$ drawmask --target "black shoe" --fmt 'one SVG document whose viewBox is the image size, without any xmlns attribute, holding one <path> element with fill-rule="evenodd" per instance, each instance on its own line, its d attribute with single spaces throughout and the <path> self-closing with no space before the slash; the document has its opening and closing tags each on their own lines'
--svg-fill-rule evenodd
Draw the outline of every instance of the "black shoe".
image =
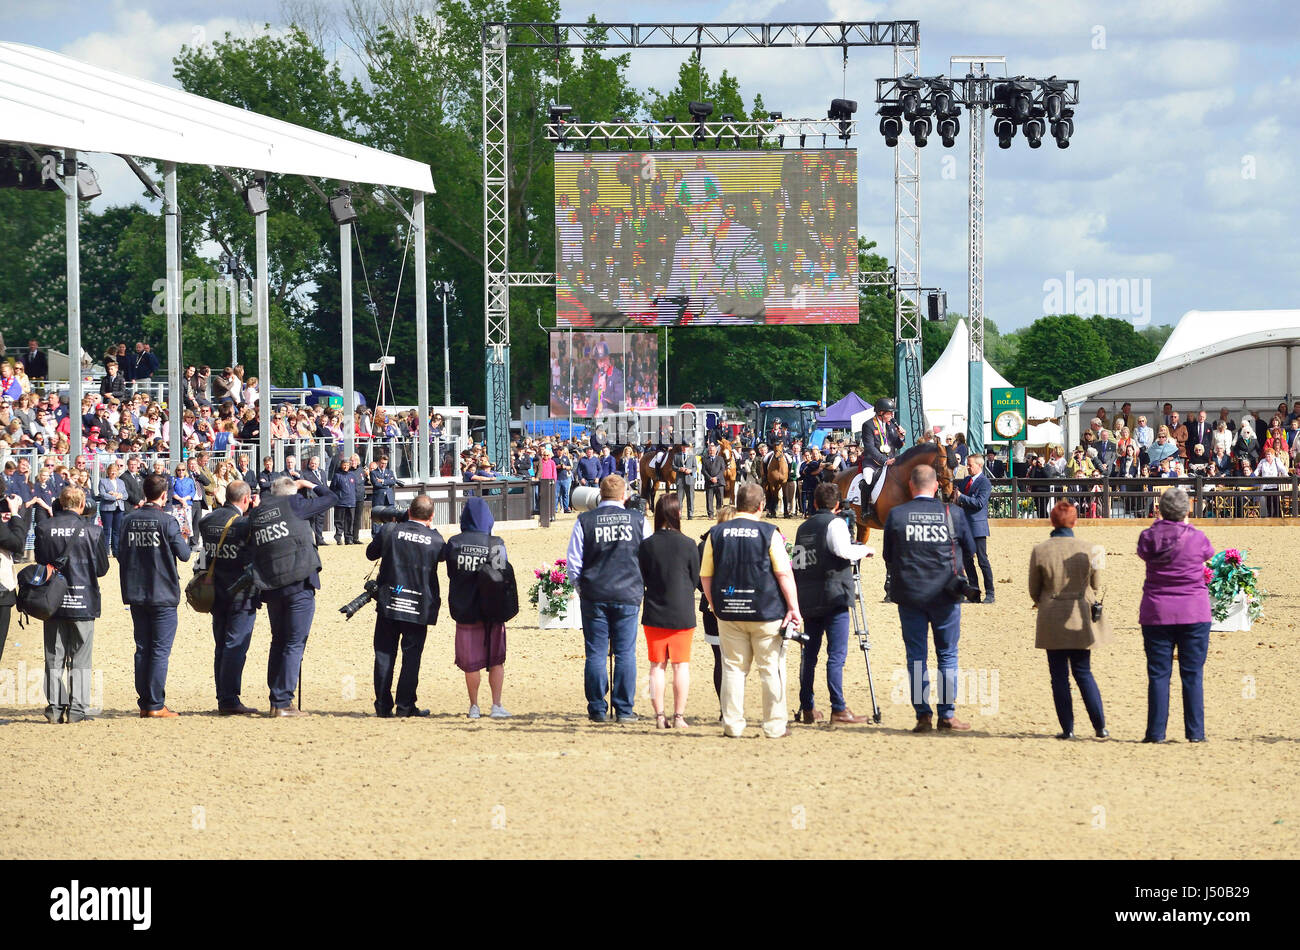
<svg viewBox="0 0 1300 950">
<path fill-rule="evenodd" d="M 988 592 L 984 598 L 983 601 L 984 604 L 991 604 L 995 603 L 995 598 L 993 592 Z"/>
<path fill-rule="evenodd" d="M 1205 737 L 1201 737 L 1197 738 L 1192 738 L 1187 740 L 1188 742 L 1193 743 L 1203 743 L 1207 741 Z"/>
<path fill-rule="evenodd" d="M 1109 730 L 1104 727 L 1103 728 L 1096 730 L 1096 737 L 1100 739 L 1105 739 L 1110 737 Z"/>
<path fill-rule="evenodd" d="M 588 714 L 589 720 L 596 723 L 603 723 L 607 722 L 607 716 L 604 714 L 589 713 Z"/>
<path fill-rule="evenodd" d="M 395 714 L 391 709 L 383 710 L 376 709 L 375 714 L 377 718 L 394 718 Z"/>
<path fill-rule="evenodd" d="M 1166 742 L 1164 739 L 1156 739 L 1145 735 L 1141 742 L 1143 743 L 1147 743 L 1158 744 Z"/>
<path fill-rule="evenodd" d="M 633 711 L 625 713 L 616 713 L 616 722 L 621 723 L 639 722 L 640 716 Z"/>
<path fill-rule="evenodd" d="M 411 718 L 428 717 L 431 711 L 427 709 L 411 708 L 406 710 L 398 709 L 396 715 L 400 718 Z"/>
<path fill-rule="evenodd" d="M 89 721 L 94 721 L 94 717 L 88 714 L 74 713 L 68 712 L 64 721 L 68 724 Z"/>
<path fill-rule="evenodd" d="M 1056 735 L 1056 738 L 1062 740 L 1069 740 L 1074 738 L 1074 733 L 1071 731 L 1062 731 Z"/>
<path fill-rule="evenodd" d="M 50 724 L 61 724 L 66 722 L 67 707 L 59 707 L 49 706 L 44 713 L 45 717 Z"/>
</svg>

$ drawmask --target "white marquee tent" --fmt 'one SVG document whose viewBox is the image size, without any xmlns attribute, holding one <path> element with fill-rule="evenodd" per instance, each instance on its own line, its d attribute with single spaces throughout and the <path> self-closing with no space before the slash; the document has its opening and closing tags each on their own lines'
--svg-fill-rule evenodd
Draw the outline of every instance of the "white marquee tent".
<svg viewBox="0 0 1300 950">
<path fill-rule="evenodd" d="M 967 324 L 964 319 L 959 320 L 943 353 L 923 377 L 922 386 L 924 411 L 929 424 L 942 436 L 967 431 L 969 378 L 969 340 Z M 1058 425 L 1050 421 L 1056 414 L 1053 404 L 1027 397 L 1027 409 L 1031 423 L 1026 445 L 1037 447 L 1061 442 L 1061 431 Z M 1009 388 L 1013 385 L 985 360 L 983 367 L 983 393 L 984 442 L 1002 441 L 991 433 L 990 390 L 994 388 Z"/>
<path fill-rule="evenodd" d="M 1214 418 L 1221 406 L 1236 411 L 1248 408 L 1270 412 L 1282 400 L 1292 403 L 1300 389 L 1300 310 L 1190 311 L 1183 315 L 1154 362 L 1065 390 L 1056 404 L 1071 441 L 1077 440 L 1098 405 L 1112 411 L 1130 401 L 1135 412 L 1158 418 L 1163 404 L 1168 401 L 1183 413 L 1204 408 Z"/>
</svg>

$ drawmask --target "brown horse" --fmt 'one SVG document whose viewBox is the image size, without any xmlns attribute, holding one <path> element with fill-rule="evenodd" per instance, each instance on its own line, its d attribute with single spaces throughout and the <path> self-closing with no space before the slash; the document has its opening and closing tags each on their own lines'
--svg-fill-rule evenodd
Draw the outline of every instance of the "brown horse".
<svg viewBox="0 0 1300 950">
<path fill-rule="evenodd" d="M 658 467 L 652 467 L 652 462 L 658 450 L 649 448 L 642 453 L 639 460 L 640 490 L 641 496 L 646 499 L 648 506 L 653 510 L 659 482 L 663 482 L 665 491 L 672 491 L 676 484 L 676 473 L 672 467 L 679 453 L 679 449 L 671 448 L 665 451 L 664 457 Z"/>
<path fill-rule="evenodd" d="M 890 509 L 911 499 L 909 479 L 913 469 L 922 464 L 929 465 L 935 469 L 939 484 L 939 498 L 950 498 L 953 490 L 952 474 L 947 466 L 946 449 L 935 443 L 922 443 L 902 453 L 877 478 L 884 477 L 886 480 L 869 518 L 864 518 L 860 504 L 852 504 L 857 531 L 856 540 L 860 543 L 866 542 L 871 528 L 882 529 Z M 854 478 L 859 472 L 854 466 L 842 472 L 834 479 L 842 498 L 846 498 Z"/>
<path fill-rule="evenodd" d="M 778 495 L 783 503 L 783 517 L 787 518 L 791 517 L 791 510 L 794 497 L 794 484 L 790 478 L 790 466 L 782 448 L 777 448 L 773 453 L 771 461 L 763 466 L 763 485 L 766 498 L 766 507 L 770 516 L 775 517 Z"/>
<path fill-rule="evenodd" d="M 734 505 L 735 499 L 736 484 L 738 473 L 738 456 L 730 441 L 726 439 L 719 439 L 720 454 L 724 459 L 725 464 L 724 477 L 724 499 L 725 503 Z"/>
</svg>

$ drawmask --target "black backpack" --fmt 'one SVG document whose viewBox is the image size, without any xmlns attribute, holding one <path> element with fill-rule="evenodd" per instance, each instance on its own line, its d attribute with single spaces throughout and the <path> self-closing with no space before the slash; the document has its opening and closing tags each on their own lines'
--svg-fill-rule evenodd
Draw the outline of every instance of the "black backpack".
<svg viewBox="0 0 1300 950">
<path fill-rule="evenodd" d="M 513 619 L 520 611 L 517 585 L 513 566 L 507 562 L 498 566 L 494 564 L 492 558 L 486 558 L 476 570 L 477 607 L 480 619 L 484 624 L 501 624 Z"/>
<path fill-rule="evenodd" d="M 17 576 L 16 602 L 19 610 L 26 615 L 42 621 L 51 619 L 60 608 L 68 591 L 68 582 L 56 565 L 40 564 L 31 564 L 21 570 Z"/>
</svg>

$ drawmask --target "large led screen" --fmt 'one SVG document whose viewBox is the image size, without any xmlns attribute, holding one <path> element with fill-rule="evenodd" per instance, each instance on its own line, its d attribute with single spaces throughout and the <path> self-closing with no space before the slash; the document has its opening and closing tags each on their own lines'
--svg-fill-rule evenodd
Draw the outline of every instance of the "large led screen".
<svg viewBox="0 0 1300 950">
<path fill-rule="evenodd" d="M 550 413 L 552 417 L 592 418 L 609 413 L 640 409 L 653 409 L 658 407 L 658 335 L 654 333 L 552 332 L 550 336 Z"/>
<path fill-rule="evenodd" d="M 555 155 L 557 326 L 583 329 L 621 326 L 856 323 L 858 319 L 857 264 L 857 172 L 855 150 L 825 150 L 617 152 L 566 152 Z"/>
</svg>

